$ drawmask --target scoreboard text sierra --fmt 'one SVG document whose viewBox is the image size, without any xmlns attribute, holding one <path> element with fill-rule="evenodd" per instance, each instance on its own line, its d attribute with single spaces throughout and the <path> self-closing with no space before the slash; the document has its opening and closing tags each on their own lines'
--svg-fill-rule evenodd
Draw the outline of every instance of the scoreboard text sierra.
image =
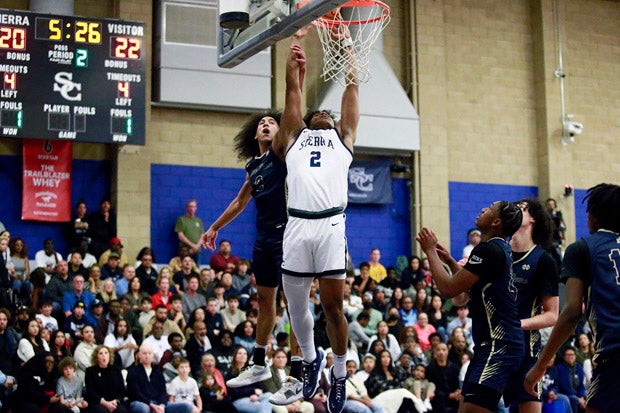
<svg viewBox="0 0 620 413">
<path fill-rule="evenodd" d="M 145 65 L 143 45 L 144 24 L 130 21 L 32 13 L 27 11 L 0 9 L 0 137 L 73 140 L 84 142 L 121 143 L 145 145 Z"/>
</svg>

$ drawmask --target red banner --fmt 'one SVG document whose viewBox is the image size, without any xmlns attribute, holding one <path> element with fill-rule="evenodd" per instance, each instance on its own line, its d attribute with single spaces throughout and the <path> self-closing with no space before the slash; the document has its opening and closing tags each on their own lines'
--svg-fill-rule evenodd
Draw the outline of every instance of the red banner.
<svg viewBox="0 0 620 413">
<path fill-rule="evenodd" d="M 30 220 L 52 222 L 68 222 L 71 217 L 71 179 L 72 157 L 72 142 L 28 139 L 23 141 L 23 185 L 22 208 L 22 220 Z"/>
</svg>

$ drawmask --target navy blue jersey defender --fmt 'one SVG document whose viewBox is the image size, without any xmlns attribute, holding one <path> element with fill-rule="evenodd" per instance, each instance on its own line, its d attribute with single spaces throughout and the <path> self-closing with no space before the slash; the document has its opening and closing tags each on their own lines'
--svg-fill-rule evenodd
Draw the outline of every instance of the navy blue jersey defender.
<svg viewBox="0 0 620 413">
<path fill-rule="evenodd" d="M 522 344 L 522 333 L 517 312 L 516 297 L 516 290 L 513 283 L 512 270 L 512 259 L 509 245 L 504 239 L 496 237 L 477 245 L 473 250 L 464 268 L 481 278 L 470 288 L 470 315 L 473 321 L 472 336 L 476 347 L 494 341 L 498 341 Z"/>
<path fill-rule="evenodd" d="M 512 252 L 513 258 L 513 280 L 517 293 L 517 308 L 519 320 L 527 319 L 542 313 L 542 301 L 544 296 L 557 296 L 559 278 L 553 258 L 540 246 L 535 246 L 527 252 Z M 522 330 L 526 354 L 532 357 L 537 357 L 541 349 L 540 334 L 538 330 Z"/>
<path fill-rule="evenodd" d="M 602 359 L 618 357 L 620 348 L 620 234 L 605 230 L 600 230 L 595 233 L 569 246 L 565 254 L 562 271 L 562 278 L 576 277 L 582 280 L 588 297 L 586 311 L 586 315 L 594 333 L 595 353 L 593 360 L 595 364 Z"/>
<path fill-rule="evenodd" d="M 285 183 L 287 172 L 285 163 L 275 155 L 271 148 L 261 156 L 254 158 L 247 163 L 245 168 L 249 176 L 252 189 L 252 196 L 255 200 L 257 212 L 256 222 L 259 238 L 269 237 L 270 233 L 274 231 L 279 234 L 280 242 L 282 238 L 282 232 L 287 220 L 286 204 Z"/>
<path fill-rule="evenodd" d="M 479 244 L 474 248 L 464 268 L 477 275 L 479 279 L 470 289 L 470 314 L 473 320 L 472 333 L 475 345 L 475 352 L 465 377 L 463 388 L 465 401 L 485 407 L 492 405 L 496 406 L 509 379 L 518 369 L 523 355 L 523 338 L 517 313 L 515 288 L 513 284 L 511 250 L 506 240 L 496 237 Z"/>
</svg>

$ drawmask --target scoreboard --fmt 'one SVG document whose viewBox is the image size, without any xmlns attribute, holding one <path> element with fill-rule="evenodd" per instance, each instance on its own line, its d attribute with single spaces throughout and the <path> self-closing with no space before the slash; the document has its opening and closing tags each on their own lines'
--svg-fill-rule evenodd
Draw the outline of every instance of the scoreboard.
<svg viewBox="0 0 620 413">
<path fill-rule="evenodd" d="M 129 21 L 32 13 L 27 11 L 0 9 L 0 137 L 67 140 L 83 142 L 117 143 L 145 145 L 145 82 L 144 23 Z"/>
</svg>

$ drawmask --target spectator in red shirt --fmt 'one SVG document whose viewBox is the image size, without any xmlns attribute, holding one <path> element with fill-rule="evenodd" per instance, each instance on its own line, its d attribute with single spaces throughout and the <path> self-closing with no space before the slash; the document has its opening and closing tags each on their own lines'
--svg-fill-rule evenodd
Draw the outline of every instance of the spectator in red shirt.
<svg viewBox="0 0 620 413">
<path fill-rule="evenodd" d="M 230 241 L 226 240 L 222 240 L 219 245 L 219 251 L 212 256 L 210 262 L 210 266 L 217 274 L 226 271 L 230 272 L 231 274 L 235 272 L 236 266 L 239 259 L 235 256 L 231 254 L 231 245 Z"/>
</svg>

